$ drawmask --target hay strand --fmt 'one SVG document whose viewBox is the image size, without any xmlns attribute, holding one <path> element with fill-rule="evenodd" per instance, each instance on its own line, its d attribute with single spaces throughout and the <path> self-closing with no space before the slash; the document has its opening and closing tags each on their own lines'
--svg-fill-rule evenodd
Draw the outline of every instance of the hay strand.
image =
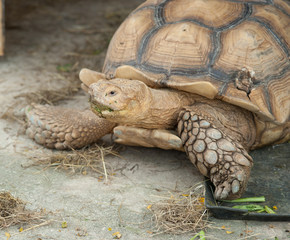
<svg viewBox="0 0 290 240">
<path fill-rule="evenodd" d="M 13 225 L 22 224 L 31 224 L 37 222 L 43 221 L 44 215 L 44 211 L 42 210 L 38 212 L 37 211 L 27 210 L 25 207 L 25 202 L 20 199 L 15 197 L 9 192 L 0 192 L 0 229 L 6 228 Z"/>
<path fill-rule="evenodd" d="M 152 236 L 164 233 L 174 234 L 195 233 L 205 229 L 207 227 L 209 227 L 208 215 L 203 200 L 204 202 L 203 194 L 199 193 L 195 190 L 188 193 L 190 194 L 185 194 L 180 192 L 172 193 L 170 197 L 165 198 L 155 203 L 153 203 L 150 209 L 153 215 L 152 220 L 154 227 L 153 234 Z"/>
<path fill-rule="evenodd" d="M 24 167 L 37 166 L 44 166 L 44 168 L 50 168 L 61 169 L 67 171 L 71 173 L 80 173 L 85 175 L 89 172 L 96 174 L 104 178 L 107 183 L 108 179 L 108 175 L 113 175 L 113 169 L 110 164 L 105 162 L 105 157 L 108 155 L 116 156 L 119 157 L 117 150 L 115 146 L 109 146 L 99 145 L 96 143 L 92 145 L 79 150 L 72 149 L 72 151 L 59 151 L 51 153 L 42 154 L 38 154 L 35 156 L 29 156 L 34 162 Z"/>
</svg>

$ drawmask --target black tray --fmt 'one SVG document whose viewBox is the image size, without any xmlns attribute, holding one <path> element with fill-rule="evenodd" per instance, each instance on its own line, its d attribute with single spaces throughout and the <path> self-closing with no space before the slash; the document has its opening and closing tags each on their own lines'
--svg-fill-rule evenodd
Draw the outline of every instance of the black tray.
<svg viewBox="0 0 290 240">
<path fill-rule="evenodd" d="M 214 187 L 208 179 L 205 182 L 205 187 L 206 191 L 205 196 L 205 204 L 214 217 L 222 219 L 256 220 L 263 221 L 290 221 L 290 191 L 289 187 L 290 181 L 289 173 L 290 165 L 290 143 L 267 147 L 250 152 L 254 160 L 254 166 L 251 172 L 251 176 L 246 191 L 242 197 L 252 197 L 265 196 L 267 202 L 261 203 L 229 203 L 217 201 L 213 197 Z M 249 212 L 246 210 L 231 208 L 235 205 L 245 205 L 248 204 L 258 204 L 263 206 L 266 205 L 270 207 L 277 206 L 276 214 L 261 213 Z"/>
</svg>

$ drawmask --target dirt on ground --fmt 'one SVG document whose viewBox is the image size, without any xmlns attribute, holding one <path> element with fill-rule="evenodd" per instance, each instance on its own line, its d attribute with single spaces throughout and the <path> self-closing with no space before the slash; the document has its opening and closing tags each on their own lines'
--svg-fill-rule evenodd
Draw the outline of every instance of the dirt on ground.
<svg viewBox="0 0 290 240">
<path fill-rule="evenodd" d="M 78 73 L 83 67 L 101 71 L 108 44 L 114 32 L 126 16 L 143 1 L 139 0 L 128 0 L 124 1 L 114 0 L 31 0 L 25 1 L 17 0 L 7 0 L 5 7 L 6 40 L 5 55 L 0 61 L 0 191 L 10 192 L 15 197 L 24 200 L 28 209 L 35 212 L 40 210 L 46 212 L 47 220 L 27 226 L 23 223 L 0 230 L 0 239 L 90 239 L 94 240 L 109 239 L 181 239 L 188 240 L 194 236 L 194 232 L 178 235 L 156 232 L 156 226 L 152 220 L 151 208 L 157 202 L 168 200 L 172 201 L 172 196 L 188 197 L 194 188 L 202 189 L 202 177 L 182 152 L 119 146 L 116 154 L 107 155 L 104 161 L 100 161 L 100 174 L 93 174 L 90 169 L 51 167 L 60 160 L 54 160 L 44 167 L 40 165 L 35 166 L 35 159 L 44 159 L 48 156 L 59 156 L 59 152 L 46 149 L 27 138 L 25 134 L 25 122 L 22 117 L 22 109 L 32 103 L 58 105 L 71 108 L 84 109 L 88 108 L 88 97 L 80 88 Z M 206 229 L 206 239 L 275 239 L 286 239 L 290 225 L 286 223 L 273 223 L 219 220 L 211 218 L 211 228 Z M 108 135 L 102 142 L 107 147 L 113 145 Z M 70 157 L 73 152 L 68 151 L 62 154 Z M 102 171 L 104 165 L 108 170 L 107 175 Z"/>
</svg>

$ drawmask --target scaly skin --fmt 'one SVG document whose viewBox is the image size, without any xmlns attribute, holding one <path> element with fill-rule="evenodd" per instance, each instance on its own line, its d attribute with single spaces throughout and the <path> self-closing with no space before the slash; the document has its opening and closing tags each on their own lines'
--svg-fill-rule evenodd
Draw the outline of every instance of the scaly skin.
<svg viewBox="0 0 290 240">
<path fill-rule="evenodd" d="M 196 166 L 203 175 L 209 177 L 215 186 L 215 199 L 230 199 L 239 198 L 246 189 L 247 182 L 250 175 L 250 170 L 253 164 L 252 158 L 249 155 L 243 146 L 241 141 L 237 141 L 237 137 L 244 138 L 243 134 L 236 136 L 240 134 L 225 134 L 227 126 L 222 127 L 223 123 L 219 121 L 221 114 L 213 115 L 212 107 L 205 104 L 200 104 L 203 106 L 191 106 L 181 112 L 179 116 L 178 128 L 178 132 L 180 136 L 187 154 L 192 163 Z M 229 108 L 229 111 L 222 113 L 229 118 L 234 117 L 234 125 L 236 125 L 236 131 L 239 132 L 237 127 L 244 121 L 248 125 L 253 125 L 254 123 L 250 116 L 246 116 L 251 113 L 240 114 L 233 116 L 235 114 L 232 110 L 232 106 L 225 106 Z M 244 145 L 248 145 L 249 144 L 243 141 Z M 217 128 L 220 124 L 221 128 Z M 202 108 L 202 114 L 200 112 Z M 252 139 L 255 134 L 253 134 Z"/>
<path fill-rule="evenodd" d="M 38 143 L 48 148 L 53 148 L 61 150 L 66 149 L 72 149 L 81 148 L 95 142 L 103 136 L 111 132 L 115 125 L 114 123 L 108 122 L 107 120 L 98 117 L 89 110 L 82 111 L 51 106 L 34 105 L 26 109 L 26 114 L 28 121 L 28 127 L 26 131 L 27 135 Z"/>
</svg>

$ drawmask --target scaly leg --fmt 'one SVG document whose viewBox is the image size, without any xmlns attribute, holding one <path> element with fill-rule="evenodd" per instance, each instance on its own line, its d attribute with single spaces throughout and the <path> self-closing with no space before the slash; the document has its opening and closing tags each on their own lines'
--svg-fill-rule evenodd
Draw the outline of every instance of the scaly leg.
<svg viewBox="0 0 290 240">
<path fill-rule="evenodd" d="M 113 129 L 114 132 L 115 142 L 126 145 L 135 146 L 151 147 L 155 147 L 163 149 L 172 149 L 182 151 L 184 151 L 181 140 L 176 134 L 176 132 L 168 130 L 162 129 L 148 129 L 126 126 L 118 126 Z"/>
<path fill-rule="evenodd" d="M 81 111 L 51 106 L 35 105 L 26 109 L 26 114 L 28 121 L 28 127 L 26 131 L 27 135 L 38 143 L 48 148 L 64 149 L 75 148 L 80 148 L 95 142 L 103 136 L 111 132 L 115 125 L 112 123 L 98 117 L 89 110 Z"/>
<path fill-rule="evenodd" d="M 179 116 L 178 130 L 186 152 L 190 159 L 203 175 L 209 177 L 215 186 L 215 199 L 230 199 L 239 198 L 245 190 L 253 162 L 246 149 L 250 147 L 254 140 L 255 136 L 255 128 L 253 119 L 250 113 L 240 108 L 219 101 L 208 104 L 204 103 L 197 104 L 182 111 Z"/>
</svg>

